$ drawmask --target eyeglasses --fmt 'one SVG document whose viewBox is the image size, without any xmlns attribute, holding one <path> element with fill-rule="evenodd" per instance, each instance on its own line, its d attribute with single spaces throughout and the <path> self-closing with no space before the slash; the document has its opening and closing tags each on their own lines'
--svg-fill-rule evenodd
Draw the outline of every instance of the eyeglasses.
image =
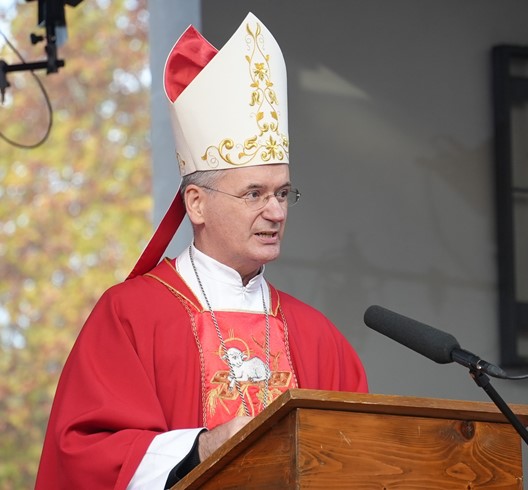
<svg viewBox="0 0 528 490">
<path fill-rule="evenodd" d="M 282 188 L 274 193 L 264 194 L 259 189 L 254 189 L 241 196 L 228 193 L 224 191 L 206 186 L 199 186 L 205 189 L 227 195 L 244 201 L 249 208 L 253 210 L 258 210 L 265 207 L 271 197 L 275 197 L 279 203 L 285 207 L 293 206 L 298 202 L 301 195 L 298 189 L 293 189 L 289 187 Z"/>
</svg>

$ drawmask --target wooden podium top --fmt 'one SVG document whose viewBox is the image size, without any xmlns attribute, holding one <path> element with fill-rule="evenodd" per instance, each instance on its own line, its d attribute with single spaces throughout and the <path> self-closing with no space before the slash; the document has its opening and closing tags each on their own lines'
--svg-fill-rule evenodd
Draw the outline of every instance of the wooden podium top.
<svg viewBox="0 0 528 490">
<path fill-rule="evenodd" d="M 270 428 L 292 411 L 298 409 L 309 409 L 346 412 L 359 412 L 363 414 L 377 414 L 466 421 L 498 423 L 509 425 L 509 421 L 492 402 L 480 402 L 392 395 L 370 394 L 298 389 L 292 389 L 280 396 L 266 409 L 256 417 L 174 487 L 173 490 L 185 488 L 200 481 L 209 474 L 228 464 L 258 439 L 264 436 Z M 528 405 L 513 405 L 509 407 L 526 427 L 528 424 Z"/>
<path fill-rule="evenodd" d="M 479 402 L 445 399 L 415 397 L 396 395 L 371 394 L 299 389 L 292 389 L 280 396 L 263 412 L 255 420 L 266 417 L 271 418 L 276 412 L 280 412 L 286 407 L 288 411 L 294 408 L 309 408 L 357 412 L 394 414 L 427 417 L 458 419 L 462 420 L 470 419 L 478 421 L 507 422 L 506 418 L 493 402 Z M 522 422 L 528 424 L 528 405 L 509 405 L 513 412 L 520 418 Z"/>
</svg>

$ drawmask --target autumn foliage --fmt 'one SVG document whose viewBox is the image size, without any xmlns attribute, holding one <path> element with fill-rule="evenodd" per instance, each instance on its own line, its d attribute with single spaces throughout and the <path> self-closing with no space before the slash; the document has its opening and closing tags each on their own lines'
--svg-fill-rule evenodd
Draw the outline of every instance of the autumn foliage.
<svg viewBox="0 0 528 490">
<path fill-rule="evenodd" d="M 38 73 L 48 93 L 53 109 L 53 125 L 49 138 L 35 149 L 20 149 L 0 139 L 0 489 L 32 489 L 54 392 L 62 366 L 85 319 L 104 289 L 125 278 L 150 235 L 151 185 L 149 125 L 148 13 L 145 0 L 83 1 L 76 8 L 66 7 L 69 41 L 58 50 L 67 65 L 55 74 Z M 43 137 L 48 120 L 45 100 L 31 73 L 11 73 L 5 103 L 0 108 L 0 133 L 20 144 L 32 145 Z M 17 4 L 17 15 L 9 21 L 9 38 L 27 61 L 43 60 L 44 43 L 31 46 L 29 32 L 37 32 L 37 2 Z M 10 48 L 0 40 L 0 58 L 11 64 L 21 62 Z"/>
</svg>

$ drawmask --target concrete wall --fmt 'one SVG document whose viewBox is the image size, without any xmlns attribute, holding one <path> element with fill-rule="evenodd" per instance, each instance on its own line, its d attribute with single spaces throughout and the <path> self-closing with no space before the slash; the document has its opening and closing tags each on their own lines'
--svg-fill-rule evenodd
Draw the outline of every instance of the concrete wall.
<svg viewBox="0 0 528 490">
<path fill-rule="evenodd" d="M 151 104 L 151 133 L 152 147 L 154 204 L 153 217 L 154 225 L 158 225 L 177 192 L 180 182 L 180 178 L 175 156 L 175 149 L 170 119 L 169 104 L 163 88 L 163 71 L 166 59 L 173 45 L 184 30 L 191 24 L 200 30 L 201 26 L 201 3 L 196 0 L 151 0 L 148 5 L 150 18 L 150 30 L 149 34 L 150 50 L 150 63 L 152 75 Z M 167 255 L 175 255 L 189 243 L 192 234 L 189 222 L 185 219 L 178 234 L 171 243 L 167 251 Z"/>
<path fill-rule="evenodd" d="M 495 255 L 490 68 L 490 48 L 497 43 L 528 44 L 528 3 L 522 0 L 402 0 L 390 2 L 379 0 L 272 0 L 204 0 L 201 4 L 202 30 L 210 41 L 220 48 L 250 10 L 266 24 L 282 47 L 288 67 L 292 180 L 303 193 L 302 202 L 290 211 L 287 235 L 280 261 L 267 267 L 270 281 L 326 313 L 355 345 L 368 370 L 371 392 L 490 401 L 460 365 L 439 365 L 366 328 L 361 317 L 370 304 L 379 304 L 454 334 L 462 346 L 493 362 L 498 362 L 497 288 Z M 493 381 L 493 385 L 508 403 L 528 403 L 528 381 Z M 173 149 L 167 141 L 162 152 L 172 157 Z M 174 41 L 180 33 L 175 30 L 164 34 Z"/>
</svg>

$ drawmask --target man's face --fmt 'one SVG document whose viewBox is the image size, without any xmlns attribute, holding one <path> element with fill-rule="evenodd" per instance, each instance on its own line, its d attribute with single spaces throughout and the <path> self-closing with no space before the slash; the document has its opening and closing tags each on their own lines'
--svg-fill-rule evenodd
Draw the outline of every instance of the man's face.
<svg viewBox="0 0 528 490">
<path fill-rule="evenodd" d="M 203 222 L 198 240 L 196 236 L 196 246 L 203 252 L 224 264 L 238 271 L 243 279 L 250 277 L 264 264 L 278 257 L 287 217 L 287 203 L 279 203 L 275 197 L 270 197 L 262 209 L 251 209 L 245 201 L 222 193 L 203 189 Z M 227 170 L 214 186 L 217 190 L 237 196 L 245 196 L 248 192 L 257 191 L 262 195 L 272 194 L 290 185 L 288 164 L 278 164 L 276 165 L 265 165 Z"/>
</svg>

